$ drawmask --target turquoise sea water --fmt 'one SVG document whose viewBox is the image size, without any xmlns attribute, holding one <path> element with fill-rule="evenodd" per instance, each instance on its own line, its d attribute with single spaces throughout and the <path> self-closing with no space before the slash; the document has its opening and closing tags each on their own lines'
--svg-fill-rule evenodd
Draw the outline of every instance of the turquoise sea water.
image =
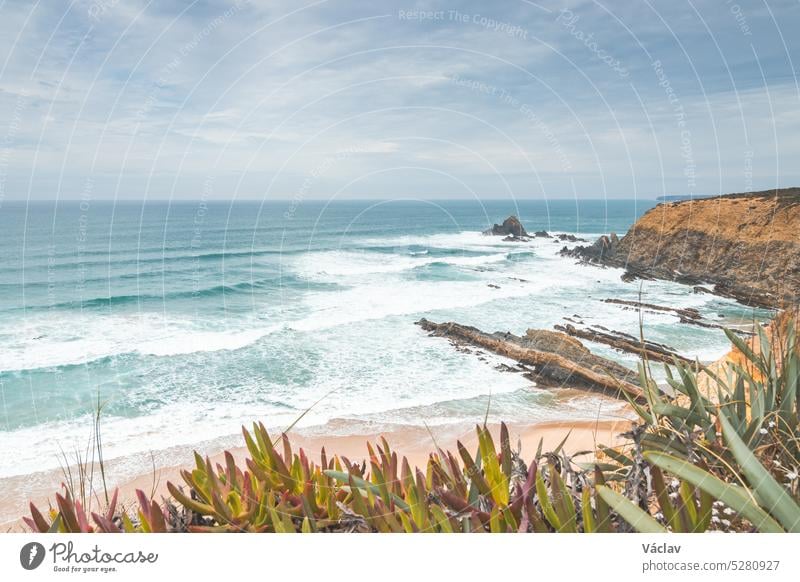
<svg viewBox="0 0 800 582">
<path fill-rule="evenodd" d="M 607 297 L 638 298 L 639 283 L 622 283 L 619 270 L 581 266 L 556 254 L 564 243 L 546 239 L 514 244 L 479 232 L 515 213 L 529 230 L 572 233 L 591 239 L 610 230 L 622 234 L 654 201 L 576 201 L 322 202 L 69 202 L 3 203 L 0 216 L 0 478 L 56 467 L 59 449 L 71 450 L 91 432 L 91 410 L 98 397 L 103 403 L 105 453 L 108 459 L 190 445 L 203 441 L 236 439 L 241 424 L 260 419 L 273 428 L 284 426 L 320 397 L 329 395 L 302 420 L 307 427 L 335 419 L 365 421 L 378 428 L 392 423 L 441 424 L 482 418 L 491 391 L 493 418 L 524 421 L 615 415 L 615 406 L 593 397 L 563 398 L 535 387 L 521 376 L 496 371 L 497 360 L 459 352 L 442 339 L 430 338 L 412 323 L 423 316 L 436 321 L 453 320 L 486 329 L 523 333 L 528 327 L 549 328 L 576 313 L 589 323 L 638 334 L 638 314 L 601 301 Z M 726 351 L 728 344 L 721 332 L 681 324 L 665 313 L 645 317 L 645 334 L 688 355 L 711 361 Z M 692 292 L 690 287 L 664 282 L 644 282 L 645 301 L 700 309 L 710 319 L 728 321 L 750 317 L 751 312 L 728 300 Z M 634 366 L 633 358 L 593 344 L 597 352 Z"/>
</svg>

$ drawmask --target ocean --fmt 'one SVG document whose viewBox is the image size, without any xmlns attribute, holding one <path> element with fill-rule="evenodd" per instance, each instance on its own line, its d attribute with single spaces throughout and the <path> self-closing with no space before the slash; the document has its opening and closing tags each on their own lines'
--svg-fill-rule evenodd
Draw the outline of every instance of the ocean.
<svg viewBox="0 0 800 582">
<path fill-rule="evenodd" d="M 185 462 L 187 450 L 202 443 L 211 448 L 241 445 L 240 426 L 257 420 L 279 430 L 319 400 L 298 426 L 347 432 L 350 420 L 378 431 L 387 426 L 477 422 L 489 411 L 490 419 L 526 422 L 618 416 L 619 404 L 600 397 L 542 389 L 520 375 L 496 370 L 502 359 L 459 352 L 444 339 L 428 337 L 414 322 L 422 317 L 523 334 L 527 328 L 549 328 L 576 314 L 588 323 L 638 335 L 639 314 L 602 301 L 614 297 L 668 305 L 697 308 L 712 321 L 749 321 L 754 312 L 727 299 L 692 292 L 690 287 L 665 281 L 621 282 L 619 270 L 584 266 L 557 255 L 564 242 L 543 238 L 520 244 L 480 233 L 511 214 L 518 215 L 529 232 L 571 233 L 589 240 L 612 231 L 622 235 L 655 201 L 613 200 L 548 201 L 433 201 L 111 202 L 105 201 L 3 202 L 0 213 L 0 479 L 59 468 L 62 453 L 84 450 L 92 433 L 93 410 L 100 401 L 105 459 L 126 459 L 125 470 L 134 476 L 152 465 Z M 726 353 L 729 345 L 722 331 L 681 324 L 669 313 L 644 317 L 645 336 L 708 362 Z M 635 368 L 635 358 L 600 345 L 587 344 L 598 353 Z"/>
</svg>

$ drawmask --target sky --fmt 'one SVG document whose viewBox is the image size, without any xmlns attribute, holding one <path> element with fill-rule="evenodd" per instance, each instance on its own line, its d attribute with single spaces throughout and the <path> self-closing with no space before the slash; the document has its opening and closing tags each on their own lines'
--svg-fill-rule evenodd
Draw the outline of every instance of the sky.
<svg viewBox="0 0 800 582">
<path fill-rule="evenodd" d="M 800 63 L 800 4 L 796 0 L 542 1 L 378 1 L 226 0 L 208 1 L 132 0 L 0 1 L 0 204 L 7 200 L 80 199 L 267 199 L 602 198 L 654 198 L 661 195 L 720 194 L 800 185 L 800 84 L 794 72 Z"/>
</svg>

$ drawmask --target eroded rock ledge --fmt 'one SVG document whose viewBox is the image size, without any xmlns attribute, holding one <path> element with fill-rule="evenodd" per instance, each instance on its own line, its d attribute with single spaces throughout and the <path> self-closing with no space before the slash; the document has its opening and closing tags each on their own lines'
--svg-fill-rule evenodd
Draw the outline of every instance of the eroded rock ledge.
<svg viewBox="0 0 800 582">
<path fill-rule="evenodd" d="M 556 325 L 555 329 L 571 336 L 607 345 L 621 351 L 645 357 L 649 360 L 673 364 L 676 360 L 685 364 L 692 364 L 693 361 L 679 354 L 671 347 L 658 343 L 645 340 L 643 341 L 632 336 L 618 331 L 600 329 L 596 327 L 578 328 L 570 324 Z"/>
<path fill-rule="evenodd" d="M 747 305 L 776 308 L 797 303 L 800 294 L 800 188 L 783 189 L 664 203 L 646 212 L 621 240 L 613 234 L 602 237 L 592 245 L 561 250 L 563 254 L 591 263 L 624 268 L 628 278 L 654 278 L 671 280 L 694 285 L 708 283 L 716 294 L 733 298 Z"/>
<path fill-rule="evenodd" d="M 706 321 L 698 310 L 691 308 L 680 308 L 658 305 L 636 301 L 608 298 L 603 302 L 618 305 L 623 309 L 640 310 L 646 313 L 655 313 L 660 312 L 669 313 L 678 317 L 680 323 L 693 325 L 710 329 L 726 329 L 725 326 Z M 753 336 L 752 332 L 742 329 L 734 328 L 731 330 L 740 335 L 747 336 Z"/>
<path fill-rule="evenodd" d="M 476 328 L 452 322 L 436 323 L 424 318 L 415 323 L 433 335 L 447 338 L 457 345 L 469 344 L 515 360 L 520 363 L 534 368 L 534 379 L 546 386 L 553 385 L 594 391 L 619 398 L 629 397 L 640 402 L 644 400 L 643 392 L 636 384 L 636 373 L 631 370 L 612 361 L 594 354 L 578 340 L 563 333 L 546 330 L 529 330 L 522 337 L 506 332 L 486 333 Z"/>
</svg>

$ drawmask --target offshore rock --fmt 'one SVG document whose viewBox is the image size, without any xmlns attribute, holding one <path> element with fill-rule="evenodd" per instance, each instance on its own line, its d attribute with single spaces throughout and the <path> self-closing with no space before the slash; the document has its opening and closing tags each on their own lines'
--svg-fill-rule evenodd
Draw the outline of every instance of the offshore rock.
<svg viewBox="0 0 800 582">
<path fill-rule="evenodd" d="M 514 238 L 529 238 L 528 234 L 517 217 L 512 215 L 505 219 L 501 225 L 494 224 L 492 228 L 484 231 L 484 235 L 504 236 Z"/>
<path fill-rule="evenodd" d="M 415 323 L 432 335 L 448 338 L 458 348 L 467 345 L 479 347 L 514 360 L 526 366 L 533 367 L 534 371 L 529 377 L 545 386 L 565 387 L 598 392 L 623 399 L 627 396 L 639 402 L 644 402 L 643 391 L 636 385 L 637 373 L 608 359 L 595 355 L 578 340 L 560 332 L 529 329 L 522 337 L 506 332 L 486 333 L 476 328 L 452 322 L 436 323 L 423 318 Z"/>
</svg>

